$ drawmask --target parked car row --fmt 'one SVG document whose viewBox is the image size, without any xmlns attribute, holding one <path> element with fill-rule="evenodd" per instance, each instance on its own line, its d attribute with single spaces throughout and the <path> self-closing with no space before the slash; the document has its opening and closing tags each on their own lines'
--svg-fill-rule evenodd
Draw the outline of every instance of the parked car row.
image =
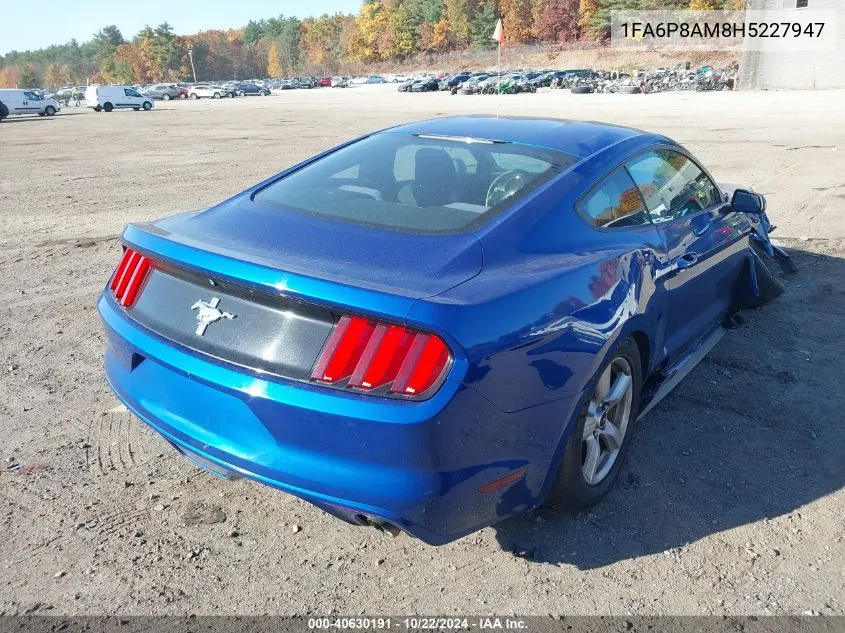
<svg viewBox="0 0 845 633">
<path fill-rule="evenodd" d="M 320 79 L 320 86 L 329 86 L 333 88 L 342 88 L 355 85 L 382 84 L 389 83 L 387 79 L 380 75 L 369 75 L 367 76 L 344 76 L 324 77 Z"/>
</svg>

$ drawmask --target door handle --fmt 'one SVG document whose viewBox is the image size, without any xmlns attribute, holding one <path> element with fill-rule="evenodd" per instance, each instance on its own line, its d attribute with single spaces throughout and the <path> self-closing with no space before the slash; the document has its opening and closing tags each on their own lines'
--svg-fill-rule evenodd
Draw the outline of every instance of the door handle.
<svg viewBox="0 0 845 633">
<path fill-rule="evenodd" d="M 698 254 L 693 252 L 685 254 L 677 259 L 675 262 L 676 269 L 681 270 L 689 268 L 696 264 L 698 261 Z"/>
<path fill-rule="evenodd" d="M 656 281 L 664 277 L 672 275 L 678 271 L 688 269 L 696 264 L 699 258 L 697 253 L 690 252 L 676 259 L 668 265 L 655 271 L 655 281 Z"/>
</svg>

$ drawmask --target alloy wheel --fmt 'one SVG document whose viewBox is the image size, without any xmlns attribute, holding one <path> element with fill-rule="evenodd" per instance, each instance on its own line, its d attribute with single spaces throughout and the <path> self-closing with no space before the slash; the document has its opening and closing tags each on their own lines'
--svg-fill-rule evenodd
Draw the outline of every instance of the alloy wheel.
<svg viewBox="0 0 845 633">
<path fill-rule="evenodd" d="M 582 437 L 581 453 L 582 457 L 582 474 L 587 484 L 596 485 L 602 482 L 611 471 L 620 453 L 630 421 L 633 396 L 633 382 L 631 366 L 625 358 L 616 357 L 602 374 L 597 383 L 591 400 L 588 406 Z"/>
</svg>

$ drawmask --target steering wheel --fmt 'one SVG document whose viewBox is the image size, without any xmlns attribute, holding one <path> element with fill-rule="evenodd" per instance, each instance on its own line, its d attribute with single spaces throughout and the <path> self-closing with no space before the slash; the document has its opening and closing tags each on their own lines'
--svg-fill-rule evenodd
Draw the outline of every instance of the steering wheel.
<svg viewBox="0 0 845 633">
<path fill-rule="evenodd" d="M 523 170 L 515 169 L 501 174 L 493 180 L 486 194 L 485 206 L 492 207 L 502 202 L 516 193 L 526 185 L 531 178 L 529 173 Z"/>
</svg>

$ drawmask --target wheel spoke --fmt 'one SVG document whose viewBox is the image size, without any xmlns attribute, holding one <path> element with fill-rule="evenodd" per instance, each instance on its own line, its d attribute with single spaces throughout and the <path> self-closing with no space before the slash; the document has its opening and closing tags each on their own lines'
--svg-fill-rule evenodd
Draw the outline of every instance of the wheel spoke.
<svg viewBox="0 0 845 633">
<path fill-rule="evenodd" d="M 609 448 L 610 451 L 618 450 L 621 446 L 623 438 L 622 435 L 621 430 L 611 423 L 609 421 L 602 430 L 601 433 L 608 442 Z"/>
<path fill-rule="evenodd" d="M 611 386 L 611 368 L 609 365 L 602 374 L 599 379 L 595 389 L 596 400 L 600 402 L 605 401 Z"/>
<path fill-rule="evenodd" d="M 599 443 L 597 439 L 591 436 L 590 438 L 583 440 L 587 445 L 587 451 L 582 469 L 585 480 L 591 484 L 595 477 L 599 461 L 601 451 Z"/>
<path fill-rule="evenodd" d="M 601 419 L 593 415 L 588 412 L 588 413 L 585 419 L 583 432 L 582 439 L 586 440 L 587 438 L 592 436 L 598 427 Z"/>
<path fill-rule="evenodd" d="M 606 394 L 603 400 L 604 404 L 611 405 L 615 404 L 625 396 L 632 383 L 632 379 L 631 376 L 623 373 L 619 373 L 614 381 L 612 386 Z"/>
</svg>

